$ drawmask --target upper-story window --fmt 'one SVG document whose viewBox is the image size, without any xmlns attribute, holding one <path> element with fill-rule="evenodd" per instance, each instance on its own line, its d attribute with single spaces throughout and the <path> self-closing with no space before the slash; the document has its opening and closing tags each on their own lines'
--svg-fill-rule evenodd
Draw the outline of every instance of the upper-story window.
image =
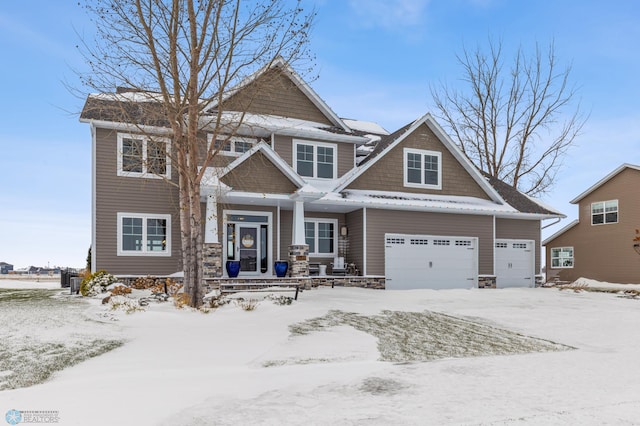
<svg viewBox="0 0 640 426">
<path fill-rule="evenodd" d="M 313 178 L 332 179 L 337 177 L 337 145 L 328 143 L 294 140 L 293 144 L 294 152 L 294 166 L 296 171 L 300 176 Z"/>
<path fill-rule="evenodd" d="M 618 200 L 609 200 L 611 201 L 597 202 L 591 204 L 592 225 L 618 223 Z"/>
<path fill-rule="evenodd" d="M 404 186 L 409 187 L 415 187 L 433 189 L 442 189 L 442 168 L 441 153 L 433 151 L 404 148 Z"/>
<path fill-rule="evenodd" d="M 219 153 L 223 155 L 234 156 L 238 156 L 245 152 L 249 151 L 256 143 L 256 139 L 252 138 L 235 136 L 231 137 L 223 136 L 221 135 L 216 139 L 214 148 L 219 150 Z M 213 135 L 209 134 L 208 137 L 210 144 L 213 139 Z"/>
<path fill-rule="evenodd" d="M 118 146 L 117 176 L 124 176 L 143 177 L 150 178 L 171 178 L 170 145 L 169 139 L 162 137 L 119 133 L 117 138 Z"/>
</svg>

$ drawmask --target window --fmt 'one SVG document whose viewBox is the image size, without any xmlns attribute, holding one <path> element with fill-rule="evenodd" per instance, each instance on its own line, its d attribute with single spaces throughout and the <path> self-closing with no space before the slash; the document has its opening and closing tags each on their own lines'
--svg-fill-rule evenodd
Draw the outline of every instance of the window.
<svg viewBox="0 0 640 426">
<path fill-rule="evenodd" d="M 252 138 L 221 136 L 216 139 L 214 147 L 215 149 L 219 149 L 219 154 L 230 156 L 238 156 L 245 152 L 249 151 L 256 143 L 256 140 Z M 213 135 L 209 134 L 208 137 L 210 144 L 213 139 Z"/>
<path fill-rule="evenodd" d="M 592 203 L 591 205 L 592 225 L 618 223 L 618 200 L 611 200 L 609 201 Z"/>
<path fill-rule="evenodd" d="M 337 177 L 337 146 L 333 144 L 305 141 L 300 141 L 294 140 L 294 160 L 296 172 L 301 176 L 313 178 L 332 179 Z"/>
<path fill-rule="evenodd" d="M 337 220 L 331 219 L 311 219 L 307 218 L 305 221 L 305 237 L 306 243 L 309 247 L 309 256 L 323 256 L 332 257 L 336 255 L 336 238 Z"/>
<path fill-rule="evenodd" d="M 117 176 L 129 176 L 150 178 L 171 177 L 170 169 L 171 167 L 169 155 L 170 143 L 167 138 L 159 137 L 150 137 L 142 135 L 123 134 L 119 132 L 118 137 L 118 149 Z"/>
<path fill-rule="evenodd" d="M 559 248 L 551 248 L 551 268 L 573 268 L 574 262 L 574 256 L 573 247 L 563 247 Z"/>
<path fill-rule="evenodd" d="M 435 189 L 441 189 L 441 153 L 439 152 L 404 148 L 404 185 L 408 187 L 415 187 Z"/>
<path fill-rule="evenodd" d="M 158 215 L 130 213 L 117 213 L 118 227 L 118 256 L 171 256 L 171 215 Z"/>
</svg>

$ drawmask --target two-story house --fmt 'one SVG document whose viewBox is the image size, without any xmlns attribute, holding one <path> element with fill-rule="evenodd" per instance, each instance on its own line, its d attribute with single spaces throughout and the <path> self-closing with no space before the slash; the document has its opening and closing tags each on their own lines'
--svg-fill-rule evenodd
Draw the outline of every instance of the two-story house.
<svg viewBox="0 0 640 426">
<path fill-rule="evenodd" d="M 637 236 L 636 229 L 640 228 L 640 197 L 637 192 L 640 187 L 640 166 L 623 164 L 612 172 L 573 199 L 570 203 L 578 205 L 578 219 L 573 221 L 543 242 L 546 249 L 547 281 L 574 281 L 581 277 L 615 283 L 640 283 L 640 252 L 635 251 L 633 239 Z"/>
<path fill-rule="evenodd" d="M 239 132 L 227 144 L 214 140 L 204 124 L 202 130 L 209 143 L 220 144 L 222 150 L 201 185 L 205 240 L 205 264 L 221 265 L 228 260 L 241 260 L 240 277 L 273 277 L 275 260 L 290 260 L 290 273 L 307 275 L 309 262 L 328 265 L 338 256 L 356 264 L 362 277 L 386 277 L 386 288 L 468 288 L 476 286 L 533 286 L 540 267 L 540 221 L 563 216 L 492 177 L 481 174 L 428 113 L 391 134 L 373 123 L 341 119 L 288 64 L 278 60 L 274 65 L 255 74 L 212 108 L 221 108 L 232 117 L 239 111 L 245 112 Z M 90 124 L 93 148 L 93 243 L 92 270 L 105 269 L 114 274 L 168 274 L 181 270 L 177 190 L 157 175 L 176 182 L 170 160 L 171 136 L 165 122 L 134 113 L 155 100 L 136 92 L 89 95 L 80 120 Z M 122 104 L 135 118 L 136 123 L 122 121 Z M 151 139 L 139 134 L 140 126 L 158 136 Z M 218 266 L 212 275 L 227 274 Z"/>
</svg>

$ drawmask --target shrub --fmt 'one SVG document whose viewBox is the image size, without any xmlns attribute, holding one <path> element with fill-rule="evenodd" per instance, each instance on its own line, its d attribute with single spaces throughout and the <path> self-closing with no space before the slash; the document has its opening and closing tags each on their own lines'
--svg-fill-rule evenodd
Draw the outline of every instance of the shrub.
<svg viewBox="0 0 640 426">
<path fill-rule="evenodd" d="M 180 293 L 174 296 L 174 303 L 175 307 L 180 309 L 184 307 L 189 305 L 189 295 L 185 293 Z"/>
<path fill-rule="evenodd" d="M 286 305 L 291 305 L 294 299 L 293 298 L 288 296 L 270 294 L 265 297 L 266 300 L 271 300 L 274 304 L 283 306 Z"/>
<path fill-rule="evenodd" d="M 84 296 L 93 296 L 106 291 L 106 287 L 116 282 L 117 278 L 114 276 L 103 270 L 100 270 L 91 275 L 83 280 L 80 287 L 80 293 Z"/>
<path fill-rule="evenodd" d="M 236 299 L 236 304 L 241 307 L 244 311 L 252 311 L 256 309 L 259 303 L 259 301 L 255 299 Z"/>
<path fill-rule="evenodd" d="M 116 285 L 111 291 L 111 295 L 114 296 L 123 296 L 132 293 L 132 289 L 124 285 Z"/>
<path fill-rule="evenodd" d="M 112 310 L 122 310 L 128 314 L 138 311 L 145 311 L 144 307 L 142 307 L 137 299 L 133 299 L 123 296 L 112 296 L 109 301 Z"/>
<path fill-rule="evenodd" d="M 183 286 L 182 284 L 179 284 L 170 278 L 168 278 L 165 280 L 156 279 L 154 285 L 151 289 L 153 293 L 165 293 L 165 284 L 166 286 L 166 291 L 169 296 L 175 296 Z"/>
<path fill-rule="evenodd" d="M 142 290 L 149 289 L 156 285 L 156 278 L 151 276 L 146 276 L 148 277 L 140 277 L 135 280 L 134 281 L 131 285 L 131 287 L 135 289 Z"/>
</svg>

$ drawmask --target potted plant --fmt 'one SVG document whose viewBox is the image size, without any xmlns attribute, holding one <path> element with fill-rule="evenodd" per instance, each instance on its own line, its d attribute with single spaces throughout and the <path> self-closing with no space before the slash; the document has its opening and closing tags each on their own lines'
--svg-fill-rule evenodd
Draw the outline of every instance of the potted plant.
<svg viewBox="0 0 640 426">
<path fill-rule="evenodd" d="M 227 273 L 229 278 L 233 278 L 237 277 L 240 271 L 240 261 L 238 260 L 227 260 L 225 265 Z"/>
<path fill-rule="evenodd" d="M 277 277 L 281 278 L 286 276 L 288 269 L 288 262 L 279 260 L 275 262 L 274 266 L 275 272 Z"/>
</svg>

